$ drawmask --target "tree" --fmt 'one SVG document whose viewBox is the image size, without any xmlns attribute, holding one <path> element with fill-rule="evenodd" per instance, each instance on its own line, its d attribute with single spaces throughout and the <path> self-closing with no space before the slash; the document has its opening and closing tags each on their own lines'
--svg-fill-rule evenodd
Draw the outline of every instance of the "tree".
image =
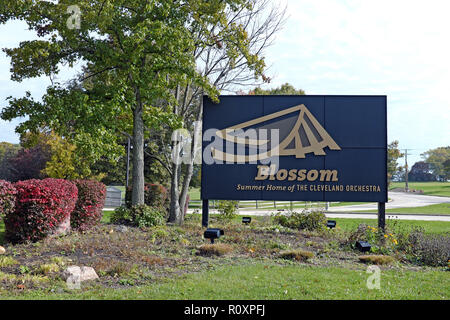
<svg viewBox="0 0 450 320">
<path fill-rule="evenodd" d="M 186 105 L 179 105 L 183 95 L 181 88 L 193 88 L 217 101 L 217 86 L 202 72 L 198 71 L 195 52 L 221 45 L 230 65 L 236 65 L 243 56 L 243 62 L 255 76 L 261 76 L 264 63 L 258 56 L 249 51 L 248 36 L 241 24 L 229 20 L 229 14 L 241 12 L 251 8 L 253 0 L 176 0 L 172 1 L 110 0 L 78 0 L 75 6 L 80 15 L 72 14 L 69 7 L 73 1 L 63 0 L 56 3 L 44 1 L 13 0 L 1 3 L 0 24 L 15 19 L 23 20 L 41 39 L 22 42 L 18 48 L 4 50 L 11 59 L 12 80 L 18 80 L 45 75 L 54 80 L 62 63 L 71 66 L 78 62 L 84 64 L 83 72 L 67 84 L 53 82 L 40 102 L 34 100 L 28 92 L 24 98 L 11 99 L 1 115 L 3 119 L 11 119 L 28 114 L 29 119 L 16 128 L 20 132 L 43 126 L 51 128 L 60 136 L 75 141 L 76 145 L 97 157 L 117 154 L 119 134 L 130 137 L 133 143 L 132 172 L 132 205 L 144 204 L 144 145 L 146 130 L 158 127 L 163 123 L 172 128 L 180 127 L 180 114 Z M 175 176 L 178 169 L 172 171 Z"/>
<path fill-rule="evenodd" d="M 429 164 L 423 161 L 419 161 L 414 164 L 411 169 L 408 177 L 410 181 L 434 181 L 436 180 L 436 176 L 431 173 L 432 171 Z"/>
<path fill-rule="evenodd" d="M 11 171 L 10 160 L 15 157 L 20 149 L 20 146 L 16 144 L 12 144 L 7 142 L 0 142 L 0 179 L 5 180 L 13 180 L 13 174 Z"/>
<path fill-rule="evenodd" d="M 301 89 L 295 89 L 295 87 L 288 83 L 285 83 L 279 87 L 265 90 L 258 87 L 253 90 L 252 90 L 248 93 L 251 95 L 304 95 L 305 91 Z"/>
<path fill-rule="evenodd" d="M 445 174 L 447 178 L 447 181 L 450 174 L 450 159 L 447 159 L 443 164 Z"/>
<path fill-rule="evenodd" d="M 388 155 L 387 160 L 387 173 L 388 185 L 392 181 L 392 177 L 397 174 L 397 173 L 403 169 L 404 168 L 397 163 L 398 159 L 403 157 L 404 155 L 405 154 L 401 153 L 398 147 L 399 141 L 395 140 L 388 145 L 388 149 L 387 151 Z"/>
<path fill-rule="evenodd" d="M 276 7 L 269 7 L 269 0 L 251 0 L 252 5 L 238 10 L 228 9 L 224 11 L 226 19 L 230 25 L 237 27 L 240 31 L 233 36 L 225 27 L 211 22 L 205 27 L 209 30 L 206 34 L 213 34 L 214 43 L 209 46 L 204 46 L 204 35 L 192 30 L 197 39 L 192 54 L 195 58 L 197 68 L 202 77 L 207 78 L 211 84 L 221 92 L 234 92 L 236 87 L 251 86 L 270 81 L 269 77 L 261 73 L 264 69 L 263 55 L 265 50 L 272 42 L 276 33 L 281 27 L 284 20 L 284 11 Z M 183 130 L 178 131 L 174 136 L 170 130 L 149 130 L 154 139 L 148 140 L 146 154 L 164 167 L 170 175 L 170 189 L 171 201 L 169 217 L 169 222 L 182 223 L 184 218 L 183 211 L 179 209 L 185 207 L 191 179 L 200 162 L 201 130 L 199 123 L 202 118 L 203 111 L 202 98 L 205 90 L 189 80 L 184 86 L 177 86 L 174 94 L 179 104 L 172 111 L 182 122 Z M 230 47 L 230 41 L 239 43 L 239 51 Z"/>
<path fill-rule="evenodd" d="M 425 162 L 428 163 L 433 174 L 437 176 L 439 180 L 443 181 L 447 181 L 450 177 L 450 172 L 445 169 L 445 165 L 446 161 L 450 160 L 450 146 L 445 147 L 441 147 L 434 149 L 429 150 L 421 155 Z"/>
<path fill-rule="evenodd" d="M 9 159 L 10 176 L 8 180 L 15 182 L 20 180 L 37 179 L 46 177 L 42 172 L 45 167 L 47 162 L 50 158 L 50 152 L 47 146 L 42 144 L 39 144 L 31 148 L 23 148 L 19 150 L 17 154 L 13 158 Z"/>
</svg>

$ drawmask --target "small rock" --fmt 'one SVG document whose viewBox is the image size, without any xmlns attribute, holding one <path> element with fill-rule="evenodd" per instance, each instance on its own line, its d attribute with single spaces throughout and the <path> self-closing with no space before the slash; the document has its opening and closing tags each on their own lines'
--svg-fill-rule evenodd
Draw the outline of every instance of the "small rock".
<svg viewBox="0 0 450 320">
<path fill-rule="evenodd" d="M 5 254 L 6 253 L 6 249 L 4 247 L 0 246 L 0 255 Z"/>
<path fill-rule="evenodd" d="M 93 268 L 91 267 L 81 267 L 81 279 L 79 280 L 83 281 L 94 280 L 99 278 L 97 274 Z"/>
<path fill-rule="evenodd" d="M 123 225 L 120 225 L 116 227 L 116 231 L 123 233 L 126 233 L 128 231 L 128 227 L 127 227 Z"/>
<path fill-rule="evenodd" d="M 70 278 L 80 278 L 81 280 L 81 268 L 77 266 L 69 266 L 63 271 L 62 278 L 66 281 Z"/>
<path fill-rule="evenodd" d="M 69 279 L 81 282 L 90 280 L 94 280 L 99 278 L 95 271 L 92 267 L 86 267 L 84 266 L 80 268 L 79 266 L 69 266 L 63 271 L 62 278 L 66 281 Z"/>
</svg>

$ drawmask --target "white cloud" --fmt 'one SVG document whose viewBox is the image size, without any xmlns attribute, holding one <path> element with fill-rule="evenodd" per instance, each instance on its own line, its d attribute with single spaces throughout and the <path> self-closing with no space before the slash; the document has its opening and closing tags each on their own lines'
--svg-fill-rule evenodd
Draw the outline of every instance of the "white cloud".
<svg viewBox="0 0 450 320">
<path fill-rule="evenodd" d="M 399 139 L 401 146 L 420 150 L 411 158 L 413 162 L 419 159 L 419 153 L 438 146 L 450 145 L 450 97 L 448 88 L 450 84 L 450 22 L 447 15 L 450 10 L 450 1 L 411 1 L 319 0 L 279 0 L 280 5 L 288 5 L 289 20 L 272 48 L 268 52 L 268 60 L 283 77 L 274 79 L 272 85 L 278 85 L 283 82 L 289 82 L 311 94 L 388 94 L 388 130 L 389 140 Z"/>
</svg>

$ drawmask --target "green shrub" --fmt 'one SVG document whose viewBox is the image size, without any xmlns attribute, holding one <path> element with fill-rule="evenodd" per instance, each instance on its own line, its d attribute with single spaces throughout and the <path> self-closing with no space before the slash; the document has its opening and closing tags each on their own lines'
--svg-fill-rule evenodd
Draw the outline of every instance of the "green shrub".
<svg viewBox="0 0 450 320">
<path fill-rule="evenodd" d="M 112 214 L 111 215 L 110 220 L 112 223 L 119 224 L 133 224 L 133 218 L 131 213 L 131 209 L 128 208 L 124 206 L 123 206 L 116 208 Z"/>
<path fill-rule="evenodd" d="M 307 211 L 300 212 L 292 211 L 285 215 L 280 213 L 276 213 L 273 217 L 273 222 L 280 225 L 294 229 L 313 231 L 318 231 L 325 230 L 326 226 L 327 219 L 324 213 L 319 211 L 305 212 Z"/>
<path fill-rule="evenodd" d="M 56 263 L 52 263 L 50 264 L 44 264 L 40 265 L 37 271 L 39 273 L 45 275 L 49 275 L 47 274 L 59 272 L 60 268 L 59 267 Z"/>
<path fill-rule="evenodd" d="M 219 202 L 218 200 L 218 204 L 217 208 L 219 212 L 219 219 L 230 220 L 237 216 L 238 203 L 240 202 L 233 200 L 220 200 Z"/>
<path fill-rule="evenodd" d="M 9 256 L 0 256 L 0 268 L 9 266 L 14 265 L 18 263 L 15 259 Z"/>
<path fill-rule="evenodd" d="M 159 225 L 163 225 L 165 222 L 165 214 L 161 208 L 151 207 L 144 205 L 138 205 L 131 208 L 133 219 L 135 223 L 138 227 L 150 227 Z"/>
<path fill-rule="evenodd" d="M 387 228 L 384 230 L 364 224 L 360 224 L 356 231 L 351 232 L 350 235 L 346 241 L 343 241 L 348 245 L 350 245 L 354 250 L 356 241 L 368 241 L 371 245 L 371 251 L 375 253 L 390 255 L 398 251 L 398 244 L 399 242 L 396 235 Z"/>
<path fill-rule="evenodd" d="M 163 225 L 165 222 L 165 213 L 163 209 L 156 207 L 152 207 L 145 205 L 138 205 L 130 208 L 123 206 L 115 209 L 111 217 L 111 222 L 116 223 L 132 225 L 140 227 L 150 227 L 159 225 Z"/>
<path fill-rule="evenodd" d="M 157 238 L 158 239 L 163 239 L 168 238 L 170 234 L 166 227 L 167 226 L 157 226 L 155 227 L 150 229 L 150 238 L 152 242 L 155 242 Z"/>
</svg>

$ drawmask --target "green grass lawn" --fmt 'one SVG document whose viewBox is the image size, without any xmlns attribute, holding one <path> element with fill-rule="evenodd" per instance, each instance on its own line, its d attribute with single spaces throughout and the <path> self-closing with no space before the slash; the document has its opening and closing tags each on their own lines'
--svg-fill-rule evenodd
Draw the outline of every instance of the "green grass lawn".
<svg viewBox="0 0 450 320">
<path fill-rule="evenodd" d="M 357 258 L 360 253 L 335 248 L 329 234 L 323 239 L 317 236 L 312 238 L 310 233 L 291 233 L 268 231 L 260 227 L 271 224 L 270 217 L 254 216 L 250 227 L 243 227 L 239 217 L 235 217 L 235 222 L 224 223 L 211 216 L 211 225 L 223 227 L 226 231 L 226 236 L 217 242 L 233 248 L 231 255 L 216 257 L 202 257 L 195 253 L 198 247 L 206 242 L 201 238 L 200 215 L 196 214 L 187 216 L 184 226 L 167 226 L 152 230 L 134 229 L 125 234 L 114 230 L 114 225 L 101 225 L 95 231 L 81 235 L 76 233 L 56 239 L 52 242 L 41 242 L 37 245 L 19 245 L 14 253 L 14 259 L 19 261 L 17 265 L 1 268 L 0 277 L 35 277 L 46 278 L 35 271 L 39 264 L 48 263 L 49 256 L 57 256 L 61 259 L 70 259 L 71 263 L 79 264 L 78 255 L 82 255 L 82 264 L 94 266 L 102 277 L 94 283 L 82 285 L 82 290 L 69 290 L 62 279 L 50 277 L 50 284 L 30 286 L 30 279 L 26 284 L 26 290 L 15 290 L 15 282 L 4 282 L 0 288 L 0 299 L 308 299 L 449 299 L 449 278 L 445 268 L 415 267 L 398 262 L 388 267 L 381 267 L 381 290 L 369 290 L 365 285 L 369 276 L 366 272 L 367 265 L 359 262 Z M 427 233 L 442 234 L 450 232 L 450 222 L 388 220 L 387 224 L 392 229 L 410 230 L 412 226 L 422 226 Z M 301 246 L 317 253 L 311 262 L 299 262 L 279 259 L 277 255 L 283 249 Z M 376 226 L 378 221 L 367 219 L 336 219 L 338 228 L 345 231 L 354 231 L 360 223 Z M 30 274 L 19 275 L 19 264 L 29 266 Z M 105 211 L 102 222 L 108 223 L 112 211 Z M 165 241 L 151 240 L 151 234 L 157 235 Z M 322 256 L 322 249 L 329 253 Z M 121 246 L 129 248 L 122 252 Z M 12 248 L 8 248 L 10 257 Z M 113 257 L 105 260 L 104 256 Z"/>
<path fill-rule="evenodd" d="M 443 196 L 450 197 L 450 182 L 408 182 L 409 189 L 423 190 L 425 195 L 430 195 Z M 392 182 L 389 187 L 389 189 L 400 188 L 405 188 L 405 182 Z"/>
<path fill-rule="evenodd" d="M 113 210 L 106 210 L 102 212 L 104 213 L 103 214 L 101 222 L 104 223 L 110 223 L 110 219 L 113 212 Z"/>
<path fill-rule="evenodd" d="M 189 194 L 190 200 L 200 200 L 200 188 L 190 188 L 189 190 Z"/>
<path fill-rule="evenodd" d="M 450 222 L 436 221 L 430 221 L 408 220 L 387 220 L 386 224 L 388 228 L 398 229 L 409 230 L 414 227 L 419 227 L 423 228 L 425 233 L 432 234 L 441 234 L 450 233 Z M 340 218 L 334 218 L 331 220 L 336 220 L 337 226 L 344 230 L 348 231 L 355 230 L 361 224 L 366 224 L 377 228 L 377 219 L 362 219 Z"/>
<path fill-rule="evenodd" d="M 13 299 L 17 298 L 28 299 L 160 299 L 164 300 L 175 299 L 181 300 L 216 299 L 245 300 L 258 299 L 374 299 L 449 299 L 449 278 L 446 272 L 435 270 L 423 271 L 381 270 L 380 290 L 369 290 L 366 285 L 368 276 L 363 265 L 360 270 L 352 270 L 336 267 L 317 267 L 308 265 L 290 264 L 281 265 L 269 261 L 259 262 L 220 266 L 206 272 L 194 273 L 143 286 L 119 290 L 115 289 L 95 288 L 88 291 L 75 291 L 59 294 L 53 294 L 46 291 L 34 291 L 24 294 L 16 293 L 0 292 L 0 299 Z"/>
<path fill-rule="evenodd" d="M 412 214 L 443 215 L 450 215 L 450 203 L 442 203 L 441 204 L 437 204 L 426 206 L 420 207 L 404 208 L 400 208 L 388 209 L 387 208 L 386 213 L 397 213 Z M 377 210 L 369 210 L 366 212 L 377 212 Z"/>
<path fill-rule="evenodd" d="M 390 219 L 386 221 L 386 226 L 396 229 L 410 230 L 414 227 L 418 227 L 423 228 L 424 232 L 430 234 L 441 234 L 450 233 L 450 222 L 440 221 L 431 221 L 409 220 L 402 220 Z M 345 231 L 355 231 L 360 224 L 366 224 L 377 228 L 378 221 L 375 219 L 342 218 L 328 218 L 331 220 L 335 220 L 339 228 Z M 252 221 L 262 221 L 270 218 L 266 216 L 257 216 L 247 215 L 252 217 Z M 233 219 L 237 222 L 239 222 L 242 220 L 242 216 L 238 216 Z M 193 214 L 191 215 L 196 216 L 200 219 L 200 214 Z M 210 217 L 212 218 L 216 215 L 212 214 L 211 213 Z"/>
</svg>

